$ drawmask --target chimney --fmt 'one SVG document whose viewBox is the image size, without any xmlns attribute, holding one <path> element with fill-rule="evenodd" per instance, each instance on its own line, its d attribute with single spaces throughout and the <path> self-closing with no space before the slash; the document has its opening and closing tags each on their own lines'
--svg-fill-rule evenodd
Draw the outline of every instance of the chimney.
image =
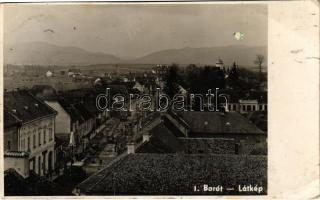
<svg viewBox="0 0 320 200">
<path fill-rule="evenodd" d="M 133 142 L 131 142 L 127 144 L 127 153 L 130 154 L 134 154 L 135 152 L 135 147 Z"/>
<path fill-rule="evenodd" d="M 147 133 L 144 133 L 143 136 L 143 142 L 145 142 L 149 141 L 150 137 L 151 136 Z"/>
</svg>

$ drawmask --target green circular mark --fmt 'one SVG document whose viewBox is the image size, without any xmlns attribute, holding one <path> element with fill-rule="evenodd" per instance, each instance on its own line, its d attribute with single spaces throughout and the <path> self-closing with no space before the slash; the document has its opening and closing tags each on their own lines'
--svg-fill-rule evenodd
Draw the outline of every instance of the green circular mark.
<svg viewBox="0 0 320 200">
<path fill-rule="evenodd" d="M 233 34 L 235 39 L 238 40 L 242 40 L 244 37 L 244 33 L 238 32 L 234 32 L 234 34 Z"/>
</svg>

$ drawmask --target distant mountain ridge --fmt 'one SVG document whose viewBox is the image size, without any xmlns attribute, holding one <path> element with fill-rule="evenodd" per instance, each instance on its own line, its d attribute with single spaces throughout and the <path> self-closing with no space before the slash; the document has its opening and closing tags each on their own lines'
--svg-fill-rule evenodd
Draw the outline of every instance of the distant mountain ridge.
<svg viewBox="0 0 320 200">
<path fill-rule="evenodd" d="M 6 64 L 54 65 L 83 65 L 106 64 L 119 64 L 124 63 L 147 64 L 169 64 L 173 63 L 184 64 L 207 64 L 214 65 L 220 57 L 226 65 L 230 65 L 235 61 L 242 66 L 253 67 L 256 56 L 258 54 L 264 55 L 265 58 L 264 65 L 267 65 L 267 48 L 263 46 L 252 47 L 243 45 L 239 45 L 218 47 L 192 48 L 170 49 L 158 51 L 136 59 L 120 58 L 110 54 L 92 52 L 76 47 L 64 47 L 42 42 L 33 42 L 14 46 L 6 46 L 4 60 Z"/>
<path fill-rule="evenodd" d="M 116 63 L 121 62 L 121 59 L 115 56 L 110 54 L 90 52 L 80 48 L 76 47 L 64 47 L 56 45 L 46 43 L 42 42 L 32 42 L 28 43 L 25 43 L 21 45 L 9 46 L 5 49 L 5 53 L 4 60 L 6 64 L 18 64 L 41 65 L 91 65 L 99 63 Z"/>
<path fill-rule="evenodd" d="M 254 47 L 242 46 L 239 45 L 235 46 L 216 47 L 200 48 L 192 48 L 172 49 L 155 52 L 135 60 L 135 62 L 140 63 L 147 63 L 151 62 L 162 63 L 170 63 L 175 62 L 181 64 L 215 64 L 220 57 L 224 62 L 225 64 L 230 65 L 235 61 L 240 65 L 249 66 L 253 66 L 257 54 L 262 54 L 265 58 L 265 63 L 267 60 L 267 48 L 262 46 Z"/>
</svg>

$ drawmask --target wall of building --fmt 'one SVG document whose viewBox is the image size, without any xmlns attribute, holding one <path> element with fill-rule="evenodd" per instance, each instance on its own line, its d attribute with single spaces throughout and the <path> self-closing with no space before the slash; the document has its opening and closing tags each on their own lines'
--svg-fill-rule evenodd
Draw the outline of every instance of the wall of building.
<svg viewBox="0 0 320 200">
<path fill-rule="evenodd" d="M 4 157 L 4 170 L 11 169 L 9 168 L 14 168 L 19 174 L 26 178 L 27 177 L 29 176 L 29 162 L 28 158 L 10 157 Z"/>
<path fill-rule="evenodd" d="M 248 103 L 229 103 L 228 106 L 228 110 L 231 111 L 235 111 L 237 112 L 244 113 L 256 111 L 263 111 L 267 110 L 267 104 L 263 103 L 258 103 L 254 104 Z"/>
<path fill-rule="evenodd" d="M 20 140 L 19 151 L 24 151 L 29 152 L 30 156 L 29 157 L 29 168 L 37 173 L 37 174 L 42 175 L 46 174 L 50 168 L 53 170 L 55 165 L 54 147 L 55 119 L 53 114 L 52 116 L 45 118 L 40 119 L 35 121 L 31 123 L 23 124 L 20 130 Z"/>
<path fill-rule="evenodd" d="M 239 134 L 235 133 L 213 133 L 215 134 L 209 133 L 204 133 L 196 132 L 198 133 L 191 132 L 190 134 L 189 132 L 189 137 L 194 138 L 219 138 L 234 139 L 236 143 L 241 141 L 247 143 L 255 143 L 266 142 L 267 140 L 267 135 L 266 133 L 262 134 L 258 134 L 242 133 Z"/>
<path fill-rule="evenodd" d="M 62 107 L 58 102 L 54 101 L 45 101 L 50 107 L 57 111 L 57 115 L 55 121 L 56 121 L 55 126 L 56 133 L 61 134 L 70 134 L 71 130 L 71 119 L 69 115 Z"/>
<path fill-rule="evenodd" d="M 4 151 L 18 151 L 18 127 L 14 126 L 15 127 L 9 127 L 11 128 L 4 129 Z"/>
</svg>

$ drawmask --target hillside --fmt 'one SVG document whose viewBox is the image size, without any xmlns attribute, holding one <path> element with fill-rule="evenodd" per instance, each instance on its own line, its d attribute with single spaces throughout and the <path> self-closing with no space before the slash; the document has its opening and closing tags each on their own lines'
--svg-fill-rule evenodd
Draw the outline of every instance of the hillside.
<svg viewBox="0 0 320 200">
<path fill-rule="evenodd" d="M 103 63 L 116 63 L 121 62 L 120 59 L 115 56 L 109 54 L 101 53 L 97 53 L 84 50 L 80 48 L 74 47 L 64 47 L 41 42 L 31 42 L 19 45 L 13 46 L 9 46 L 5 48 L 5 56 L 4 56 L 6 64 L 21 64 L 50 65 L 89 65 Z"/>
<path fill-rule="evenodd" d="M 267 47 L 251 47 L 242 45 L 234 46 L 215 47 L 205 48 L 193 48 L 171 49 L 158 51 L 136 59 L 122 59 L 110 54 L 92 52 L 76 47 L 64 47 L 41 42 L 29 42 L 31 43 L 26 43 L 15 46 L 7 46 L 5 49 L 5 64 L 12 64 L 35 65 L 78 65 L 83 66 L 101 64 L 166 64 L 177 63 L 182 65 L 187 64 L 215 64 L 220 57 L 226 65 L 230 65 L 235 61 L 241 66 L 254 68 L 254 61 L 257 54 L 261 54 L 265 56 L 264 66 L 267 65 Z"/>
<path fill-rule="evenodd" d="M 245 66 L 254 66 L 254 61 L 257 54 L 261 54 L 265 56 L 265 62 L 267 62 L 267 48 L 263 47 L 234 46 L 227 46 L 223 47 L 199 48 L 192 48 L 174 49 L 159 51 L 145 56 L 135 60 L 134 62 L 139 63 L 157 63 L 168 64 L 172 63 L 187 64 L 193 63 L 194 64 L 213 64 L 217 62 L 218 58 L 221 58 L 225 64 L 230 65 L 235 61 L 240 65 Z"/>
</svg>

